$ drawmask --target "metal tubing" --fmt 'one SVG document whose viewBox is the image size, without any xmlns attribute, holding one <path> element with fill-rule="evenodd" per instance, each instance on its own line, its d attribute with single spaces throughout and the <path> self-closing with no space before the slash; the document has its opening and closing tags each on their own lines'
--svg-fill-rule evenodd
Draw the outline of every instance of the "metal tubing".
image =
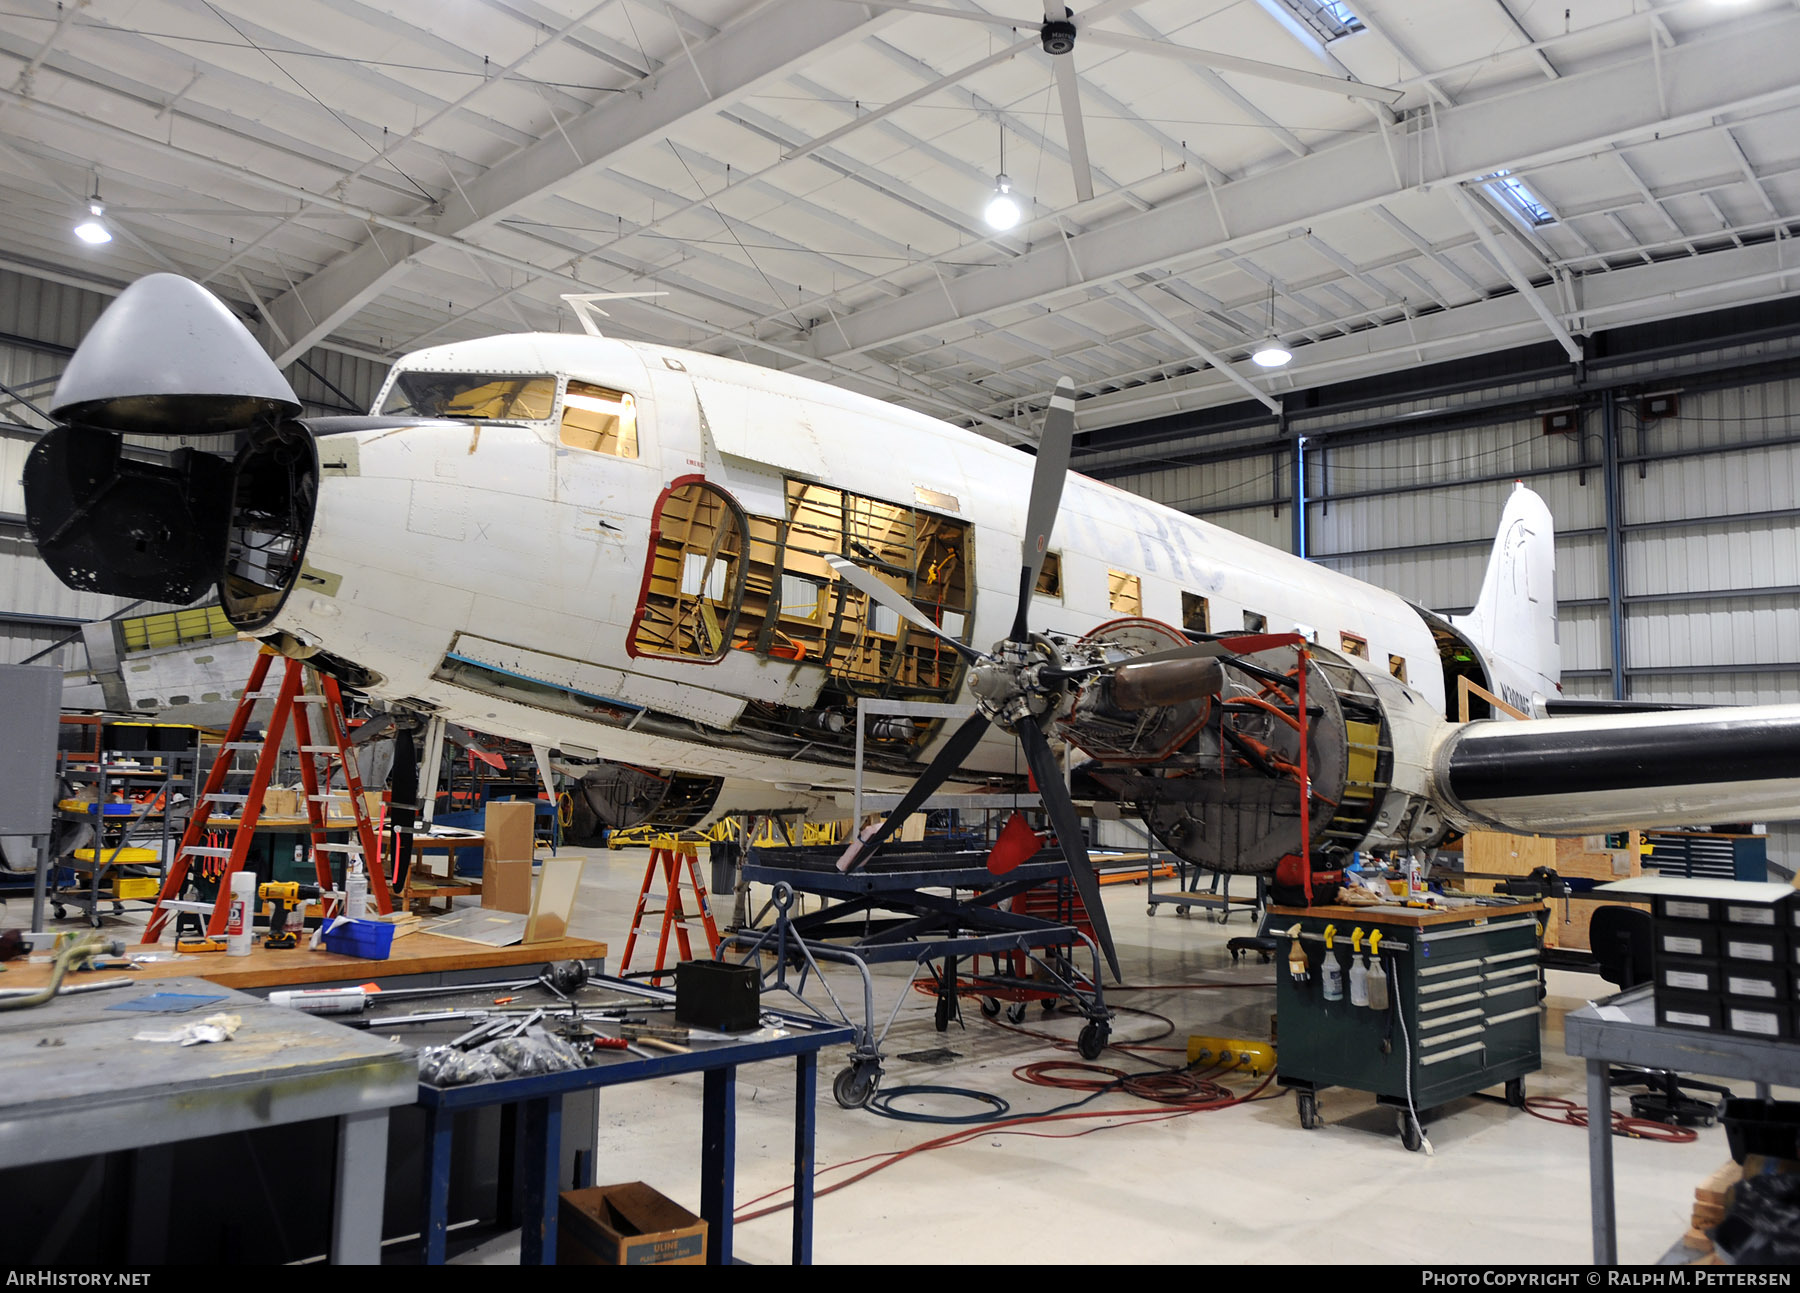
<svg viewBox="0 0 1800 1293">
<path fill-rule="evenodd" d="M 1609 390 L 1602 393 L 1602 430 L 1606 549 L 1607 553 L 1607 599 L 1610 627 L 1612 695 L 1614 699 L 1624 699 L 1626 670 L 1623 618 L 1623 562 L 1619 448 L 1618 442 L 1619 424 L 1616 392 Z"/>
</svg>

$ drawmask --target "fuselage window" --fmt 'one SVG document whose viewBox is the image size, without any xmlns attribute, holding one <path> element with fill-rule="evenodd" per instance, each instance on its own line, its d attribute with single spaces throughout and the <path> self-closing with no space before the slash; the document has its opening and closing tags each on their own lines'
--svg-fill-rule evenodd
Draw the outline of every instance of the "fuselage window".
<svg viewBox="0 0 1800 1293">
<path fill-rule="evenodd" d="M 654 542 L 645 594 L 632 632 L 634 653 L 709 662 L 718 660 L 729 646 L 743 592 L 744 566 L 744 531 L 738 508 L 722 493 L 701 481 L 673 486 L 660 503 L 653 521 Z"/>
<path fill-rule="evenodd" d="M 1188 631 L 1202 634 L 1210 632 L 1210 615 L 1208 598 L 1184 591 L 1181 596 L 1182 604 L 1182 627 Z"/>
<path fill-rule="evenodd" d="M 1407 663 L 1404 657 L 1396 655 L 1388 655 L 1390 675 L 1403 682 L 1408 682 Z"/>
<path fill-rule="evenodd" d="M 1062 584 L 1059 552 L 1047 552 L 1039 572 L 1035 588 L 1035 595 L 1054 600 L 1060 600 L 1062 596 Z"/>
<path fill-rule="evenodd" d="M 1108 574 L 1109 592 L 1109 605 L 1113 611 L 1122 615 L 1133 616 L 1140 615 L 1142 609 L 1140 576 L 1110 569 Z"/>
<path fill-rule="evenodd" d="M 634 398 L 629 394 L 586 383 L 571 380 L 565 393 L 559 441 L 566 446 L 631 459 L 638 458 L 638 441 Z"/>
<path fill-rule="evenodd" d="M 1367 640 L 1360 636 L 1346 632 L 1340 632 L 1340 642 L 1342 651 L 1345 655 L 1361 659 L 1369 659 L 1369 650 Z"/>
<path fill-rule="evenodd" d="M 1261 634 L 1267 631 L 1267 621 L 1264 615 L 1246 609 L 1243 613 L 1243 625 L 1245 632 L 1253 634 Z"/>
</svg>

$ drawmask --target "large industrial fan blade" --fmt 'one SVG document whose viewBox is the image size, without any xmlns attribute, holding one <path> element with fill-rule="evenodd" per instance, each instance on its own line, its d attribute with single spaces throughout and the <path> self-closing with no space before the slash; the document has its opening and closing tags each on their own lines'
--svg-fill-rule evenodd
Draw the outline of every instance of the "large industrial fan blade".
<svg viewBox="0 0 1800 1293">
<path fill-rule="evenodd" d="M 1267 80 L 1371 101 L 1390 106 L 1404 97 L 1404 91 L 1325 75 L 1242 57 L 1108 32 L 1094 31 L 1083 28 L 1082 38 L 1096 45 L 1188 62 L 1217 71 L 1237 72 Z"/>
<path fill-rule="evenodd" d="M 1085 203 L 1095 196 L 1077 74 L 1073 60 L 1066 51 L 1062 56 L 1052 56 L 1052 64 L 1065 130 L 1065 136 L 1077 199 Z M 1067 23 L 1067 10 L 1062 0 L 1044 0 L 1045 26 L 1060 22 Z M 1045 41 L 1046 52 L 1051 52 L 1051 42 Z M 1072 29 L 1068 39 L 1073 40 Z"/>
<path fill-rule="evenodd" d="M 1228 54 L 1093 29 L 1095 24 L 1116 13 L 1138 7 L 1147 0 L 1107 0 L 1081 14 L 1078 28 L 1073 14 L 1057 0 L 1045 0 L 1042 39 L 1046 53 L 1065 58 L 1077 38 L 1100 46 L 1184 61 L 1219 71 L 1234 72 L 1280 83 L 1391 105 L 1404 98 L 1404 91 Z M 951 9 L 901 0 L 842 0 L 875 8 L 912 12 L 1021 30 L 1025 22 L 1000 15 Z"/>
</svg>

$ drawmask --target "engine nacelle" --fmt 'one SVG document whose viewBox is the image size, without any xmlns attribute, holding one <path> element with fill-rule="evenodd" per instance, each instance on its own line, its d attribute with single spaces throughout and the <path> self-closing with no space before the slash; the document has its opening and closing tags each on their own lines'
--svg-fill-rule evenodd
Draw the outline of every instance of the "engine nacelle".
<svg viewBox="0 0 1800 1293">
<path fill-rule="evenodd" d="M 1433 743 L 1444 721 L 1402 683 L 1325 648 L 1309 644 L 1303 715 L 1296 652 L 1292 646 L 1271 646 L 1214 660 L 1169 662 L 1191 666 L 1184 681 L 1169 673 L 1146 688 L 1120 687 L 1129 665 L 1084 683 L 1064 721 L 1064 735 L 1095 760 L 1078 771 L 1112 796 L 1134 805 L 1158 841 L 1181 858 L 1213 871 L 1268 875 L 1285 855 L 1346 856 L 1356 850 L 1430 845 L 1442 839 L 1448 827 L 1426 798 Z M 1301 842 L 1301 751 L 1304 740 L 1309 840 Z M 1072 665 L 1084 663 L 1080 644 L 1065 654 Z M 1198 666 L 1217 668 L 1216 686 Z M 1121 700 L 1145 700 L 1149 702 L 1130 709 Z M 1193 695 L 1203 683 L 1212 694 Z"/>
</svg>

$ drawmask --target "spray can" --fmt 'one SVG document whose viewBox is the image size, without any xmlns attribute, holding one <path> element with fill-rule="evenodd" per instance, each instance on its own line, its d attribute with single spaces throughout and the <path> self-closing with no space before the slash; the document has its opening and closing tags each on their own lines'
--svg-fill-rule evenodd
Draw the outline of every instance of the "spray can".
<svg viewBox="0 0 1800 1293">
<path fill-rule="evenodd" d="M 342 915 L 351 920 L 362 920 L 368 915 L 368 879 L 359 860 L 352 860 L 345 879 L 345 898 Z"/>
<path fill-rule="evenodd" d="M 240 870 L 233 875 L 231 880 L 226 933 L 227 956 L 244 956 L 250 953 L 253 941 L 253 913 L 257 883 L 257 878 L 254 872 Z"/>
</svg>

